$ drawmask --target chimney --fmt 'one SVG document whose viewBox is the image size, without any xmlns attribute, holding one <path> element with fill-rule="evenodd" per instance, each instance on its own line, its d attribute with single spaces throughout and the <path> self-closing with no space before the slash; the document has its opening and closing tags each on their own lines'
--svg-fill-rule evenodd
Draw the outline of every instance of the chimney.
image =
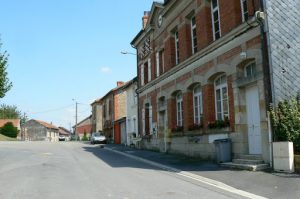
<svg viewBox="0 0 300 199">
<path fill-rule="evenodd" d="M 124 82 L 122 81 L 117 81 L 117 87 L 125 85 L 124 84 Z"/>
<path fill-rule="evenodd" d="M 143 29 L 145 29 L 146 26 L 148 21 L 149 15 L 149 11 L 144 11 L 144 16 L 142 18 L 143 25 Z"/>
</svg>

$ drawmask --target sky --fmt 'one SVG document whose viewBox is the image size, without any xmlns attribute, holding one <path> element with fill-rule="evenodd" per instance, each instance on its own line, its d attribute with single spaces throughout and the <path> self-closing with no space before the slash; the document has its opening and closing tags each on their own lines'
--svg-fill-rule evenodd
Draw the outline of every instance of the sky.
<svg viewBox="0 0 300 199">
<path fill-rule="evenodd" d="M 8 77 L 13 84 L 12 89 L 0 100 L 0 104 L 15 105 L 31 119 L 38 119 L 58 126 L 62 126 L 68 129 L 75 124 L 75 102 L 78 102 L 78 122 L 91 114 L 90 103 L 103 96 L 111 89 L 115 87 L 117 81 L 128 81 L 136 76 L 136 57 L 130 54 L 124 55 L 120 51 L 136 52 L 129 44 L 141 29 L 143 12 L 151 9 L 153 0 L 58 0 L 0 0 L 1 9 L 0 16 L 0 36 L 2 45 L 1 52 L 7 51 L 9 54 Z"/>
</svg>

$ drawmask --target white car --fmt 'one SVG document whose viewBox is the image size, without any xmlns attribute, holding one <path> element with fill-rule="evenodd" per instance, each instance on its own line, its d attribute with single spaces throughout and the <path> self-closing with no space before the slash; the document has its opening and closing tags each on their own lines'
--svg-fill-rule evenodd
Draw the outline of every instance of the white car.
<svg viewBox="0 0 300 199">
<path fill-rule="evenodd" d="M 107 141 L 105 136 L 102 134 L 98 132 L 94 132 L 93 134 L 92 132 L 91 138 L 90 140 L 91 144 L 95 144 L 97 143 L 102 144 L 106 144 Z"/>
<path fill-rule="evenodd" d="M 66 139 L 64 135 L 59 135 L 58 140 L 61 141 L 65 141 Z"/>
</svg>

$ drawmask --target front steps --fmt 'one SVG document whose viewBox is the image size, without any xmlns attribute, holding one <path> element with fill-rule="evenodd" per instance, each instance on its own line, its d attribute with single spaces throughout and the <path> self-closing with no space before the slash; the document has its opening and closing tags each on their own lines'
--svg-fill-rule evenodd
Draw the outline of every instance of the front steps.
<svg viewBox="0 0 300 199">
<path fill-rule="evenodd" d="M 252 171 L 258 171 L 265 170 L 269 168 L 269 164 L 265 164 L 260 155 L 241 155 L 239 159 L 233 159 L 232 162 L 225 163 L 221 163 L 221 166 L 224 167 L 235 169 L 247 170 Z"/>
</svg>

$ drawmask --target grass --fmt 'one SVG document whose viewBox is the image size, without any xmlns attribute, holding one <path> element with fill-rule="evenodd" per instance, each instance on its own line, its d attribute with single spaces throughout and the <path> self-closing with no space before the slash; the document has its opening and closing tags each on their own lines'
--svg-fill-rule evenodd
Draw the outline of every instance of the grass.
<svg viewBox="0 0 300 199">
<path fill-rule="evenodd" d="M 1 134 L 0 135 L 0 141 L 16 141 L 17 139 L 16 138 L 12 138 L 5 136 Z"/>
</svg>

